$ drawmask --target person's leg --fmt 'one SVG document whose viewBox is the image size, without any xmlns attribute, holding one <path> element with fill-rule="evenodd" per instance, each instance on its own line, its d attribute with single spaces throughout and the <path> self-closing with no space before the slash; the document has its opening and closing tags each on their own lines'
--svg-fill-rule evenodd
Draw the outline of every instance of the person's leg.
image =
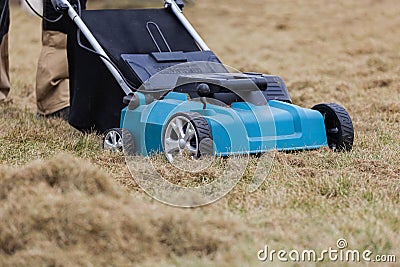
<svg viewBox="0 0 400 267">
<path fill-rule="evenodd" d="M 10 90 L 9 66 L 8 47 L 8 37 L 9 36 L 5 35 L 2 40 L 0 46 L 0 101 L 4 101 L 6 98 Z"/>
<path fill-rule="evenodd" d="M 46 116 L 50 116 L 61 117 L 67 120 L 69 111 L 69 82 L 66 42 L 67 38 L 65 33 L 67 32 L 65 18 L 53 23 L 43 21 L 42 34 L 42 49 L 38 64 L 36 83 L 36 90 L 38 114 Z M 60 13 L 55 11 L 50 0 L 43 0 L 43 12 L 45 17 L 54 20 L 60 17 Z M 82 9 L 86 8 L 86 0 L 80 0 Z M 75 0 L 71 3 L 77 2 Z"/>
<path fill-rule="evenodd" d="M 5 100 L 10 90 L 9 64 L 8 45 L 8 33 L 10 20 L 9 17 L 9 8 L 8 1 L 1 1 L 0 6 L 0 102 Z"/>
<path fill-rule="evenodd" d="M 42 50 L 39 58 L 37 71 L 36 84 L 36 92 L 38 113 L 47 116 L 55 113 L 68 107 L 69 105 L 69 91 L 68 68 L 66 48 L 66 34 L 58 31 L 43 31 L 42 42 Z"/>
</svg>

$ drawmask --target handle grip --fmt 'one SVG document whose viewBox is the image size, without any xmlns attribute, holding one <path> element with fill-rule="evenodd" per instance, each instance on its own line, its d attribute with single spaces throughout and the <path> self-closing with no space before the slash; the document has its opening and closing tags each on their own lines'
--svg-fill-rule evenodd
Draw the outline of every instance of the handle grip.
<svg viewBox="0 0 400 267">
<path fill-rule="evenodd" d="M 180 9 L 183 10 L 184 6 L 185 6 L 183 0 L 174 0 Z"/>
<path fill-rule="evenodd" d="M 68 4 L 65 2 L 68 0 L 51 0 L 51 2 L 55 10 L 59 12 L 64 12 L 68 10 L 69 8 Z"/>
</svg>

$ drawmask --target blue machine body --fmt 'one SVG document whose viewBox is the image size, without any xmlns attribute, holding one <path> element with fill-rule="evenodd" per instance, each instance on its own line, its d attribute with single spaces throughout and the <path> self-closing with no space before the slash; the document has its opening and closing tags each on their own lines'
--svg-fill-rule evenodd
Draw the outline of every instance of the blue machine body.
<svg viewBox="0 0 400 267">
<path fill-rule="evenodd" d="M 181 112 L 197 112 L 205 118 L 211 128 L 215 155 L 220 156 L 227 156 L 235 154 L 252 154 L 265 152 L 271 150 L 299 150 L 320 148 L 328 145 L 323 116 L 317 111 L 300 107 L 292 104 L 274 100 L 268 100 L 266 105 L 255 105 L 245 102 L 234 102 L 229 106 L 209 104 L 203 110 L 203 104 L 198 101 L 189 100 L 187 94 L 174 92 L 170 92 L 161 100 L 156 100 L 147 105 L 145 96 L 137 91 L 136 96 L 140 99 L 137 107 L 131 110 L 128 107 L 122 110 L 120 127 L 128 130 L 132 135 L 135 149 L 135 153 L 146 156 L 155 153 L 163 152 L 162 144 L 163 132 L 169 119 L 175 114 Z"/>
</svg>

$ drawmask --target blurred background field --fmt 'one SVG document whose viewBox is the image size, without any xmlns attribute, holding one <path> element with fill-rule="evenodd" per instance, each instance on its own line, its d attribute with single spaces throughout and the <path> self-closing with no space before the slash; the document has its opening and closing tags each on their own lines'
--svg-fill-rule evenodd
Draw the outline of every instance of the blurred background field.
<svg viewBox="0 0 400 267">
<path fill-rule="evenodd" d="M 246 178 L 229 195 L 217 203 L 201 209 L 185 210 L 167 207 L 152 200 L 136 185 L 126 166 L 123 156 L 102 151 L 101 136 L 82 134 L 60 120 L 45 120 L 36 117 L 34 86 L 37 60 L 40 52 L 40 20 L 27 14 L 15 5 L 11 8 L 10 55 L 12 90 L 9 102 L 0 106 L 0 265 L 61 266 L 91 265 L 184 266 L 258 266 L 257 253 L 266 244 L 273 249 L 315 249 L 320 251 L 335 246 L 338 238 L 346 238 L 351 249 L 370 249 L 376 254 L 395 254 L 400 261 L 400 135 L 400 15 L 400 5 L 397 0 L 338 0 L 273 1 L 269 0 L 226 1 L 196 0 L 183 11 L 209 45 L 225 64 L 243 71 L 255 71 L 282 76 L 287 83 L 294 103 L 306 107 L 323 102 L 336 102 L 344 105 L 352 116 L 357 136 L 352 153 L 335 154 L 325 149 L 291 154 L 278 153 L 271 171 L 262 188 L 252 194 L 246 191 Z M 110 7 L 114 8 L 162 6 L 162 1 L 99 1 L 90 2 L 89 8 Z M 326 266 L 329 262 L 305 265 Z M 378 266 L 396 266 L 387 262 Z"/>
</svg>

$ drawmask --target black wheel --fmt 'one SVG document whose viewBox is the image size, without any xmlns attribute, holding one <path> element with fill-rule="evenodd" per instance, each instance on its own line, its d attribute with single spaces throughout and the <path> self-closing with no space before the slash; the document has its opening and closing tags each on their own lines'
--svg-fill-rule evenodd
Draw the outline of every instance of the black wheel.
<svg viewBox="0 0 400 267">
<path fill-rule="evenodd" d="M 329 147 L 335 151 L 349 151 L 353 148 L 354 134 L 354 130 L 352 121 L 348 113 L 345 108 L 337 104 L 333 103 L 326 103 L 322 104 L 319 104 L 311 108 L 318 111 L 323 115 L 324 119 L 327 137 Z"/>
<path fill-rule="evenodd" d="M 198 158 L 202 155 L 207 154 L 213 154 L 213 149 L 212 134 L 211 129 L 208 123 L 200 114 L 193 112 L 189 113 L 178 113 L 172 116 L 168 121 L 164 130 L 162 143 L 164 152 L 167 158 L 170 162 L 174 162 L 174 156 L 187 154 L 193 158 Z"/>
<path fill-rule="evenodd" d="M 103 148 L 107 150 L 118 151 L 123 151 L 129 154 L 133 154 L 133 141 L 131 133 L 128 130 L 120 128 L 112 128 L 106 132 L 103 141 Z"/>
</svg>

